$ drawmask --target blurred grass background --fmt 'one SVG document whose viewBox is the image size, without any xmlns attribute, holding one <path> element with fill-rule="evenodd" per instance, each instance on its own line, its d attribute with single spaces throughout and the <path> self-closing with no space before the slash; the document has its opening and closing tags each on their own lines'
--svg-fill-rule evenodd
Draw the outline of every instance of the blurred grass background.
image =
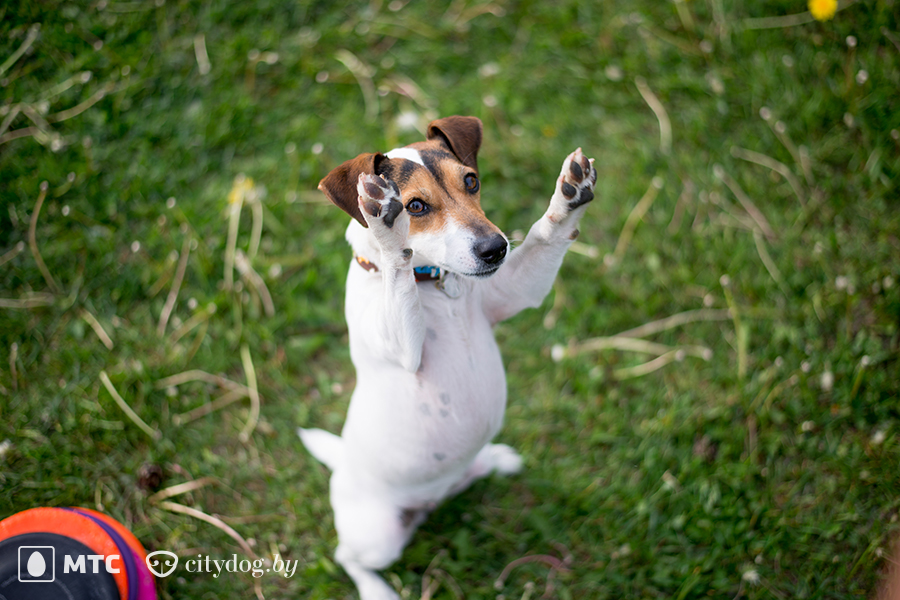
<svg viewBox="0 0 900 600">
<path fill-rule="evenodd" d="M 80 505 L 104 510 L 129 526 L 148 548 L 227 558 L 247 552 L 301 561 L 294 578 L 178 574 L 160 582 L 163 598 L 346 598 L 356 592 L 330 556 L 335 543 L 325 470 L 305 453 L 294 432 L 297 425 L 339 430 L 354 381 L 341 305 L 350 253 L 342 239 L 348 218 L 314 190 L 320 177 L 351 156 L 417 141 L 429 119 L 454 114 L 478 115 L 486 126 L 480 164 L 487 215 L 508 232 L 525 231 L 545 208 L 563 157 L 578 145 L 598 160 L 597 194 L 548 301 L 496 328 L 508 371 L 510 406 L 501 439 L 522 451 L 527 469 L 517 478 L 483 481 L 433 514 L 386 577 L 408 598 L 853 598 L 871 595 L 889 564 L 887 555 L 900 528 L 900 432 L 898 346 L 900 231 L 896 178 L 900 169 L 900 25 L 895 0 L 846 1 L 831 21 L 813 21 L 801 0 L 743 3 L 728 0 L 357 2 L 96 1 L 87 2 L 5 2 L 0 18 L 0 518 L 30 507 Z M 181 507 L 217 516 L 247 542 L 240 543 Z M 634 327 L 685 312 L 682 325 L 628 333 Z M 620 333 L 648 341 L 636 353 L 607 338 Z M 229 405 L 199 417 L 195 411 L 222 397 Z M 166 498 L 153 494 L 191 481 L 188 491 Z M 110 389 L 145 423 L 143 429 L 119 407 Z M 526 554 L 552 557 L 514 564 Z"/>
</svg>

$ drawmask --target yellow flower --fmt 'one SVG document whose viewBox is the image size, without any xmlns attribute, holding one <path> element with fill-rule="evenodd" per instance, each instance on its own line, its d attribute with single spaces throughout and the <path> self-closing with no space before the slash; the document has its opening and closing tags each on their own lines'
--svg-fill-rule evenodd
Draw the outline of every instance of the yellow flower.
<svg viewBox="0 0 900 600">
<path fill-rule="evenodd" d="M 228 204 L 236 204 L 239 200 L 243 202 L 247 195 L 253 190 L 254 182 L 252 178 L 239 174 L 235 179 L 233 186 L 230 191 L 228 197 Z"/>
<path fill-rule="evenodd" d="M 836 12 L 838 4 L 837 0 L 808 0 L 808 7 L 809 11 L 816 20 L 821 21 L 825 21 L 833 18 Z"/>
</svg>

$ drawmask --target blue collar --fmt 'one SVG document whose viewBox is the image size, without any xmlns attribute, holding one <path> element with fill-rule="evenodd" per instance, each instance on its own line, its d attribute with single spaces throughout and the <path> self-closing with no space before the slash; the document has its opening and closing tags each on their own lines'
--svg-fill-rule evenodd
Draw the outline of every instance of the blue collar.
<svg viewBox="0 0 900 600">
<path fill-rule="evenodd" d="M 416 282 L 433 281 L 438 281 L 441 277 L 441 269 L 436 266 L 419 266 L 413 268 L 414 275 Z M 360 256 L 355 256 L 357 263 L 367 271 L 379 271 L 378 266 L 367 259 Z"/>
</svg>

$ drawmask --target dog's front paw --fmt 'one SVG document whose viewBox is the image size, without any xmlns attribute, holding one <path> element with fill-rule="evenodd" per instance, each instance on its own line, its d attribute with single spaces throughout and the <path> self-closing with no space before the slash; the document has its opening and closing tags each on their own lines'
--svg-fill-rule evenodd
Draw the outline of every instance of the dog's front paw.
<svg viewBox="0 0 900 600">
<path fill-rule="evenodd" d="M 399 258 L 408 259 L 411 252 L 406 246 L 409 228 L 409 218 L 400 199 L 400 192 L 396 183 L 380 175 L 360 174 L 357 184 L 359 207 L 369 227 L 372 231 L 382 250 L 390 259 L 399 254 Z"/>
<path fill-rule="evenodd" d="M 557 180 L 556 189 L 551 200 L 551 204 L 548 215 L 552 222 L 561 222 L 571 213 L 594 199 L 593 189 L 597 179 L 597 172 L 593 165 L 595 159 L 589 159 L 583 155 L 582 151 L 579 147 L 565 159 L 560 175 Z"/>
</svg>

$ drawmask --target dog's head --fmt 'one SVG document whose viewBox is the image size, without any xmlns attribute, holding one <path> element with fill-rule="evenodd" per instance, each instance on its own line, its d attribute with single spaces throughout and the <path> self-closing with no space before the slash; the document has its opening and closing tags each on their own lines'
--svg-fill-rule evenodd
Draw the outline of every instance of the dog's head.
<svg viewBox="0 0 900 600">
<path fill-rule="evenodd" d="M 318 186 L 332 202 L 356 219 L 364 227 L 368 226 L 358 207 L 357 180 L 361 173 L 377 174 L 395 182 L 400 189 L 401 201 L 410 217 L 409 242 L 416 264 L 430 264 L 464 276 L 481 277 L 492 275 L 504 261 L 508 248 L 508 241 L 499 229 L 487 219 L 480 205 L 480 182 L 478 176 L 477 155 L 482 139 L 482 122 L 474 117 L 452 116 L 434 121 L 428 125 L 426 141 L 393 150 L 386 154 L 376 153 L 361 154 L 337 167 L 324 178 Z"/>
</svg>

